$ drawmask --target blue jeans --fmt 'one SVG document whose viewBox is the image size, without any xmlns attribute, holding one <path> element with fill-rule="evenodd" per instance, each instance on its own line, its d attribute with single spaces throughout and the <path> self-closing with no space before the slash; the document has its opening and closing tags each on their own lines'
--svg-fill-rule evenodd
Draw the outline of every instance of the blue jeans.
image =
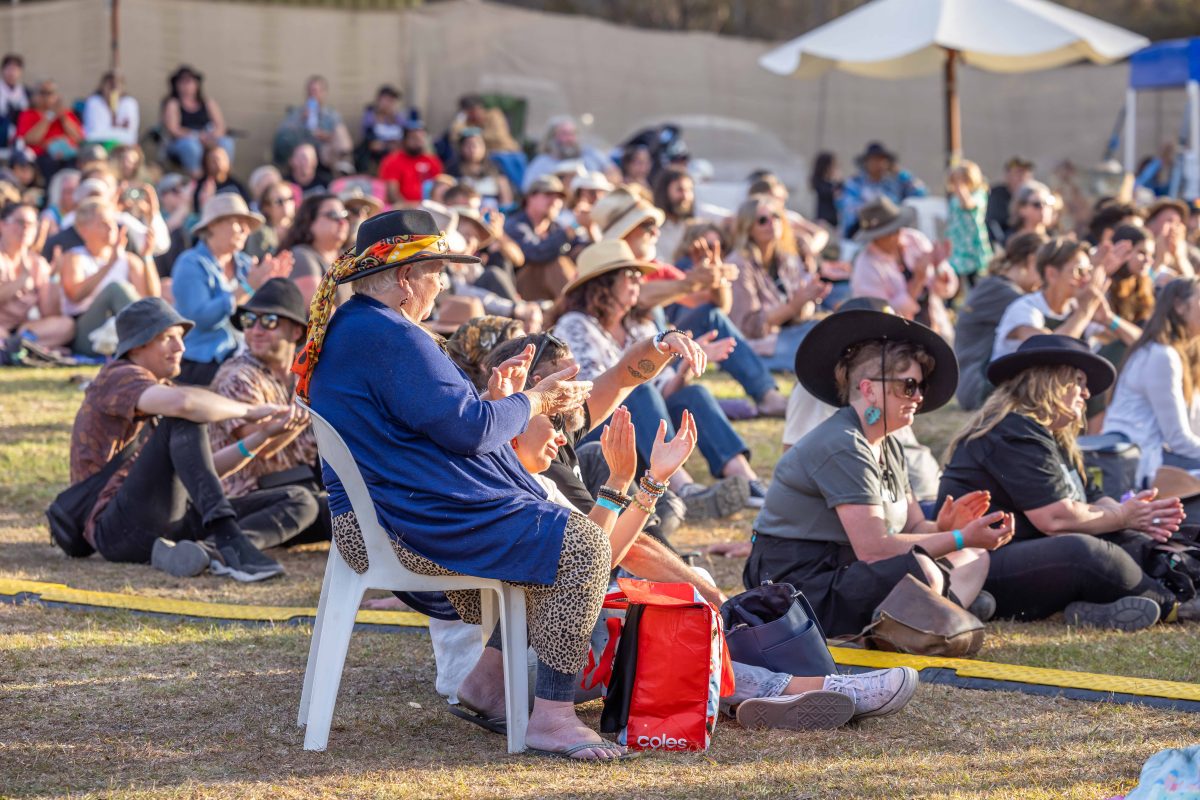
<svg viewBox="0 0 1200 800">
<path fill-rule="evenodd" d="M 171 157 L 179 161 L 183 168 L 192 174 L 201 171 L 205 146 L 197 135 L 189 135 L 171 141 L 167 146 L 166 152 Z M 227 153 L 231 162 L 234 158 L 234 142 L 229 136 L 218 137 L 217 142 Z"/>
<path fill-rule="evenodd" d="M 796 353 L 801 343 L 808 333 L 815 325 L 816 321 L 810 320 L 795 325 L 791 325 L 781 328 L 778 333 L 775 350 L 772 356 L 761 358 L 767 369 L 773 372 L 794 372 Z"/>
<path fill-rule="evenodd" d="M 668 315 L 673 325 L 682 330 L 691 330 L 696 337 L 717 329 L 719 339 L 732 337 L 738 342 L 730 356 L 718 365 L 743 387 L 747 395 L 757 402 L 762 400 L 769 391 L 777 388 L 775 381 L 763 360 L 753 351 L 743 335 L 726 314 L 710 303 L 693 308 L 675 305 L 668 309 Z M 787 370 L 793 368 L 789 363 Z"/>
<path fill-rule="evenodd" d="M 629 411 L 635 427 L 636 443 L 639 459 L 648 465 L 660 420 L 667 420 L 667 439 L 672 438 L 686 408 L 694 417 L 698 434 L 698 447 L 707 462 L 712 476 L 720 478 L 725 464 L 738 455 L 750 456 L 748 445 L 733 428 L 713 396 L 704 385 L 692 384 L 684 387 L 665 399 L 655 386 L 644 384 L 633 391 L 623 404 Z M 583 441 L 598 441 L 604 425 L 598 425 Z"/>
<path fill-rule="evenodd" d="M 1163 465 L 1191 471 L 1194 470 L 1200 470 L 1200 459 L 1196 459 L 1179 455 L 1165 449 L 1162 451 Z"/>
</svg>

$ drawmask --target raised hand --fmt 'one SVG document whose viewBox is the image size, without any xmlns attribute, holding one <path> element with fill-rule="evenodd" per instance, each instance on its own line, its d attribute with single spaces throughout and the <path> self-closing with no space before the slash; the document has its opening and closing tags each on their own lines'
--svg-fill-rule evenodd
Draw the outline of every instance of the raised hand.
<svg viewBox="0 0 1200 800">
<path fill-rule="evenodd" d="M 968 524 L 983 515 L 990 506 L 990 492 L 978 490 L 969 493 L 956 500 L 951 496 L 947 496 L 945 501 L 938 513 L 936 522 L 939 530 L 946 531 L 963 528 Z"/>
<path fill-rule="evenodd" d="M 592 381 L 579 381 L 571 380 L 578 374 L 579 368 L 577 364 L 546 377 L 529 391 L 535 412 L 550 416 L 582 406 L 590 394 L 592 387 Z"/>
<path fill-rule="evenodd" d="M 603 455 L 610 471 L 607 485 L 624 492 L 634 478 L 637 467 L 637 459 L 635 429 L 628 409 L 622 406 L 614 411 L 610 420 L 603 428 L 600 441 Z"/>
<path fill-rule="evenodd" d="M 675 436 L 670 442 L 666 441 L 666 420 L 661 420 L 651 454 L 649 472 L 654 479 L 660 482 L 667 482 L 691 455 L 698 441 L 698 434 L 694 419 L 686 409 Z"/>
<path fill-rule="evenodd" d="M 492 369 L 488 384 L 488 395 L 490 400 L 498 400 L 520 391 L 524 388 L 528 375 L 528 371 L 535 349 L 534 345 L 530 344 L 520 353 Z"/>
<path fill-rule="evenodd" d="M 267 254 L 252 265 L 247 274 L 247 282 L 255 291 L 272 278 L 286 278 L 290 276 L 294 263 L 294 259 L 290 251 L 284 251 L 275 255 Z"/>
</svg>

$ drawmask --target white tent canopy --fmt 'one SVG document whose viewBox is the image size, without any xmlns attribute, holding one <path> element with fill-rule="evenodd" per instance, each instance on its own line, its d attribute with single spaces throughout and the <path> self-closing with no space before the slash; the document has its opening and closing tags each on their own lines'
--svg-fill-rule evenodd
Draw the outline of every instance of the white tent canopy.
<svg viewBox="0 0 1200 800">
<path fill-rule="evenodd" d="M 950 151 L 957 151 L 957 95 L 954 85 L 954 70 L 957 60 L 986 71 L 1009 73 L 1048 69 L 1083 60 L 1104 64 L 1119 60 L 1150 44 L 1146 38 L 1046 0 L 876 0 L 768 52 L 758 60 L 763 69 L 782 75 L 812 77 L 832 68 L 862 76 L 880 78 L 907 78 L 946 70 L 948 143 Z"/>
</svg>

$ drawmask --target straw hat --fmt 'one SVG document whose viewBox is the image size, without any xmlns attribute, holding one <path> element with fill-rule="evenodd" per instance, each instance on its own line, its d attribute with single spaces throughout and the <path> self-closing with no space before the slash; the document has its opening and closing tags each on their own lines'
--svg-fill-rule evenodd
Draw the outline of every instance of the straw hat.
<svg viewBox="0 0 1200 800">
<path fill-rule="evenodd" d="M 214 222 L 229 217 L 238 217 L 243 219 L 252 231 L 261 226 L 265 221 L 263 216 L 250 211 L 244 199 L 237 192 L 219 192 L 211 197 L 204 205 L 201 217 L 192 227 L 190 232 L 194 235 L 198 234 Z"/>
<path fill-rule="evenodd" d="M 637 269 L 645 275 L 655 272 L 658 268 L 653 264 L 637 260 L 629 246 L 622 239 L 606 239 L 589 246 L 581 252 L 577 261 L 577 276 L 564 287 L 563 294 L 565 295 L 587 282 L 609 272 L 627 268 Z"/>
<path fill-rule="evenodd" d="M 649 201 L 634 194 L 626 187 L 618 187 L 597 202 L 592 212 L 592 216 L 602 230 L 602 239 L 622 239 L 647 220 L 652 220 L 660 227 L 665 221 L 665 214 Z"/>
<path fill-rule="evenodd" d="M 479 211 L 469 206 L 455 206 L 450 209 L 455 212 L 458 216 L 459 221 L 468 220 L 476 225 L 482 232 L 482 236 L 479 241 L 478 246 L 483 249 L 494 240 L 496 236 L 493 226 L 485 219 Z"/>
</svg>

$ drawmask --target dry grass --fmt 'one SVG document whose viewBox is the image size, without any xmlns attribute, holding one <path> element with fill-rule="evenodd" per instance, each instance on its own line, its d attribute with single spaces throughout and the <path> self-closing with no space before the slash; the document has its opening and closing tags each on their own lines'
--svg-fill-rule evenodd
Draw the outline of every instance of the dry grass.
<svg viewBox="0 0 1200 800">
<path fill-rule="evenodd" d="M 305 753 L 294 720 L 310 631 L 304 626 L 253 627 L 176 623 L 116 612 L 92 613 L 0 604 L 0 796 L 68 796 L 149 798 L 402 797 L 838 798 L 847 797 L 1012 798 L 1104 798 L 1132 787 L 1141 764 L 1156 750 L 1200 742 L 1200 715 L 930 686 L 900 716 L 826 733 L 754 733 L 723 723 L 709 753 L 653 755 L 630 764 L 598 767 L 504 755 L 503 740 L 448 717 L 433 690 L 433 664 L 428 638 L 420 634 L 360 633 L 352 644 L 327 754 Z M 283 554 L 289 573 L 280 580 L 249 586 L 207 577 L 179 581 L 145 567 L 67 560 L 49 546 L 39 514 L 65 480 L 70 421 L 82 395 L 66 378 L 79 370 L 2 371 L 0 379 L 0 576 L 56 581 L 78 587 L 247 603 L 316 604 L 325 548 L 311 547 Z M 1133 636 L 1075 631 L 1048 623 L 991 625 L 984 658 L 1041 666 L 1195 681 L 1200 661 L 1200 629 L 1167 625 Z M 746 536 L 753 516 L 747 513 L 717 525 L 687 527 L 679 535 L 683 546 Z M 763 467 L 777 460 L 779 422 L 739 423 Z M 938 452 L 961 417 L 953 411 L 920 421 L 919 434 Z M 721 585 L 734 590 L 740 583 L 741 563 L 721 559 L 711 565 Z M 712 381 L 718 394 L 734 392 L 728 381 Z M 584 708 L 590 723 L 598 720 L 599 704 Z"/>
</svg>

